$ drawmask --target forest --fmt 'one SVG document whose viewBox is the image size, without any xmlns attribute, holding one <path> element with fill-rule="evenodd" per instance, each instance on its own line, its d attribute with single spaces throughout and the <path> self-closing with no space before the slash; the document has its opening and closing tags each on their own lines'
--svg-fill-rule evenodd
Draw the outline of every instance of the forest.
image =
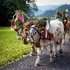
<svg viewBox="0 0 70 70">
<path fill-rule="evenodd" d="M 10 26 L 10 20 L 11 20 L 13 15 L 14 15 L 16 10 L 22 10 L 23 11 L 30 17 L 34 16 L 34 11 L 35 13 L 38 9 L 36 3 L 35 5 L 35 0 L 0 0 L 0 26 Z"/>
</svg>

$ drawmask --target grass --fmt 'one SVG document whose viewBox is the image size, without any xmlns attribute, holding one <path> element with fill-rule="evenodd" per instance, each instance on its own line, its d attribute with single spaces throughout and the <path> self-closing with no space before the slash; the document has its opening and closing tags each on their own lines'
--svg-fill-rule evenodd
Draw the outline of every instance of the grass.
<svg viewBox="0 0 70 70">
<path fill-rule="evenodd" d="M 19 59 L 20 58 L 24 57 L 25 55 L 29 54 L 30 50 L 30 45 L 24 45 L 22 41 L 23 40 L 17 40 L 16 36 L 17 38 L 17 36 L 16 32 L 10 30 L 10 27 L 0 27 L 0 66 L 3 66 L 9 63 Z"/>
</svg>

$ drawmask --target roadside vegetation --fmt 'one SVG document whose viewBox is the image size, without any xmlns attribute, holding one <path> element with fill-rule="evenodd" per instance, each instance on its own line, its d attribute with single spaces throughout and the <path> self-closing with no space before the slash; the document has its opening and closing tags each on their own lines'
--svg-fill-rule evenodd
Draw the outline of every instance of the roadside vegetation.
<svg viewBox="0 0 70 70">
<path fill-rule="evenodd" d="M 30 53 L 30 45 L 24 45 L 22 40 L 19 40 L 15 37 L 17 37 L 17 35 L 15 31 L 11 31 L 10 28 L 11 27 L 0 27 L 0 66 L 3 66 L 9 63 L 17 60 L 22 58 L 23 57 L 24 57 Z"/>
</svg>

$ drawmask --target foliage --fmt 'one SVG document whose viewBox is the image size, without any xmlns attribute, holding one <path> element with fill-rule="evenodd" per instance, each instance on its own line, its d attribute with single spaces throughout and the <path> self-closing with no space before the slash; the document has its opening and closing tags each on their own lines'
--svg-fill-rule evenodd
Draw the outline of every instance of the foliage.
<svg viewBox="0 0 70 70">
<path fill-rule="evenodd" d="M 14 16 L 15 10 L 21 10 L 25 12 L 28 16 L 32 16 L 30 15 L 33 14 L 34 11 L 31 11 L 33 10 L 31 9 L 38 10 L 35 8 L 37 8 L 35 4 L 34 2 L 34 4 L 35 6 L 32 8 L 31 7 L 28 3 L 27 5 L 26 2 L 26 0 L 4 0 L 0 0 L 0 24 L 1 26 L 4 25 L 2 26 L 9 25 L 11 24 L 9 23 L 12 18 L 13 14 Z M 27 0 L 29 2 L 31 1 L 29 0 Z"/>
<path fill-rule="evenodd" d="M 48 18 L 41 18 L 38 22 L 36 26 L 40 28 L 43 27 L 45 27 L 47 22 L 46 23 L 47 19 Z"/>
<path fill-rule="evenodd" d="M 24 57 L 25 55 L 29 54 L 30 50 L 30 45 L 24 45 L 22 41 L 21 40 L 17 40 L 16 36 L 17 36 L 16 32 L 11 31 L 9 27 L 0 27 L 0 66 L 2 66 L 9 63 L 19 59 L 20 58 Z"/>
</svg>

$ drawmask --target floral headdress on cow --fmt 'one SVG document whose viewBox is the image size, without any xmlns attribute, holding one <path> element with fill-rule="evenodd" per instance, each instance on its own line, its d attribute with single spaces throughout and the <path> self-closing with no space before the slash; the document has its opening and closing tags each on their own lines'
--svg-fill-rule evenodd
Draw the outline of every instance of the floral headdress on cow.
<svg viewBox="0 0 70 70">
<path fill-rule="evenodd" d="M 24 11 L 20 10 L 16 10 L 14 15 L 13 16 L 14 19 L 16 15 L 20 15 L 19 14 L 24 16 L 25 18 L 25 20 L 27 20 L 31 18 L 29 17 L 28 16 Z"/>
</svg>

